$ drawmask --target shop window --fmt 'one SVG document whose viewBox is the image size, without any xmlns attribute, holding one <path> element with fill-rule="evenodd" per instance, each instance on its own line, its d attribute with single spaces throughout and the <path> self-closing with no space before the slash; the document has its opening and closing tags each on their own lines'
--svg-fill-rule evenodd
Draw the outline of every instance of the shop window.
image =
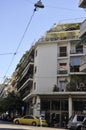
<svg viewBox="0 0 86 130">
<path fill-rule="evenodd" d="M 62 100 L 61 103 L 61 110 L 68 110 L 68 101 L 64 100 Z"/>
<path fill-rule="evenodd" d="M 41 108 L 42 112 L 44 109 L 45 111 L 50 110 L 50 101 L 42 101 L 41 104 Z"/>
<path fill-rule="evenodd" d="M 60 101 L 52 101 L 52 110 L 60 110 Z"/>
<path fill-rule="evenodd" d="M 73 101 L 73 105 L 74 111 L 81 111 L 84 110 L 82 111 L 86 110 L 86 101 L 81 101 L 83 100 L 79 101 Z"/>
</svg>

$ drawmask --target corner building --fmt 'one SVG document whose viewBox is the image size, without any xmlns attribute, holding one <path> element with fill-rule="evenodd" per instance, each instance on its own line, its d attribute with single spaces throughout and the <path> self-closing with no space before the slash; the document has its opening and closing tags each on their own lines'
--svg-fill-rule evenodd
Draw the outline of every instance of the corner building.
<svg viewBox="0 0 86 130">
<path fill-rule="evenodd" d="M 81 23 L 80 28 L 80 35 L 79 36 L 81 40 L 80 40 L 79 44 L 84 44 L 84 45 L 86 49 L 86 19 Z M 82 71 L 86 72 L 86 53 L 84 53 L 84 54 L 81 58 L 81 60 L 80 71 Z M 84 9 L 85 11 L 86 9 L 86 1 L 84 0 L 79 0 L 79 7 Z"/>
<path fill-rule="evenodd" d="M 44 115 L 47 121 L 50 125 L 54 122 L 53 121 L 54 116 L 55 116 L 57 124 L 59 127 L 64 126 L 64 119 L 65 115 L 67 120 L 72 114 L 77 113 L 82 113 L 86 111 L 86 73 L 79 70 L 80 66 L 80 57 L 86 53 L 86 48 L 84 48 L 84 45 L 76 45 L 79 41 L 80 23 L 67 23 L 69 24 L 55 25 L 51 28 L 51 29 L 47 31 L 45 35 L 40 38 L 35 44 L 35 45 L 31 47 L 27 54 L 27 57 L 21 60 L 21 68 L 19 65 L 17 68 L 17 73 L 19 73 L 19 79 L 18 77 L 16 81 L 17 93 L 21 95 L 22 100 L 26 102 L 27 104 L 26 114 L 33 114 L 37 116 Z"/>
</svg>

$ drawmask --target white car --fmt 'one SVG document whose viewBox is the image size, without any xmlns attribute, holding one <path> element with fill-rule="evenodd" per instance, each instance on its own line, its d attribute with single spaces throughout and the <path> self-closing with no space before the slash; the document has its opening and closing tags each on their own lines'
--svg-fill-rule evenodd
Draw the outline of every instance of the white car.
<svg viewBox="0 0 86 130">
<path fill-rule="evenodd" d="M 71 116 L 68 122 L 67 127 L 68 129 L 75 130 L 81 130 L 82 123 L 84 119 L 86 116 L 86 115 L 79 115 L 81 114 L 77 115 L 78 114 Z"/>
</svg>

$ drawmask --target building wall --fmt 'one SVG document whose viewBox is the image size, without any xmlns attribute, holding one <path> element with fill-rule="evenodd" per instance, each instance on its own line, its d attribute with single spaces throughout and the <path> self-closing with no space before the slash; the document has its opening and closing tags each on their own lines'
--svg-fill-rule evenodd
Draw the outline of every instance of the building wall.
<svg viewBox="0 0 86 130">
<path fill-rule="evenodd" d="M 34 81 L 36 84 L 36 88 L 35 92 L 38 93 L 45 92 L 43 93 L 52 92 L 52 90 L 55 83 L 56 85 L 57 81 L 57 77 L 56 79 L 57 71 L 57 44 L 41 44 L 36 47 L 37 55 L 36 57 L 35 55 L 34 67 L 36 67 L 37 68 L 35 73 L 34 76 Z"/>
</svg>

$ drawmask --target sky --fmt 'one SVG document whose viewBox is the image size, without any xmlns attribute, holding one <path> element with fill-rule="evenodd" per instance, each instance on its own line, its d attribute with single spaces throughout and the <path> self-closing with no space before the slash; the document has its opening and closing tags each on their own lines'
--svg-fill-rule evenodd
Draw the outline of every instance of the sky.
<svg viewBox="0 0 86 130">
<path fill-rule="evenodd" d="M 55 23 L 58 24 L 76 22 L 82 22 L 86 17 L 86 12 L 85 10 L 78 7 L 79 1 L 80 0 L 41 0 L 42 4 L 43 2 L 44 7 L 43 9 L 39 8 L 33 15 L 34 8 L 34 4 L 37 3 L 37 0 L 0 0 L 0 82 L 1 84 L 4 80 L 6 76 L 7 77 L 13 76 L 12 75 L 23 54 L 28 50 L 29 50 L 34 43 L 45 34 L 45 32 L 51 28 Z M 28 23 L 28 28 L 27 26 Z"/>
</svg>

